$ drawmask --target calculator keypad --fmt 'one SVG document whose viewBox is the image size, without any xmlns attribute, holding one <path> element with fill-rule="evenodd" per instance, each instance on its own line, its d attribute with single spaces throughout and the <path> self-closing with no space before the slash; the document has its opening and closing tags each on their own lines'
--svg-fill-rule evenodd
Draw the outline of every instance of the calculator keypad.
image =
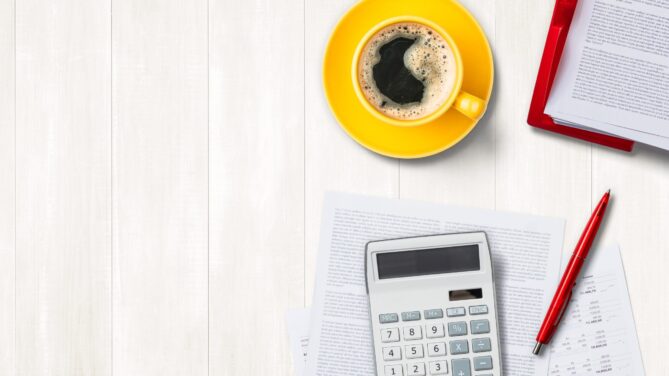
<svg viewBox="0 0 669 376">
<path fill-rule="evenodd" d="M 448 323 L 448 332 L 449 336 L 462 336 L 467 334 L 467 323 L 463 321 L 459 322 L 454 322 Z"/>
<path fill-rule="evenodd" d="M 453 359 L 452 361 L 452 365 L 453 375 L 458 376 L 471 376 L 471 371 L 470 360 L 466 358 L 462 359 Z"/>
<path fill-rule="evenodd" d="M 469 353 L 468 341 L 466 340 L 457 340 L 453 341 L 449 342 L 450 351 L 451 355 L 456 355 L 465 354 Z"/>
<path fill-rule="evenodd" d="M 385 376 L 404 376 L 403 369 L 401 364 L 396 364 L 394 365 L 389 365 L 385 366 L 384 371 L 385 369 Z"/>
<path fill-rule="evenodd" d="M 489 338 L 475 338 L 477 339 L 472 339 L 472 349 L 474 353 L 486 352 L 491 351 L 491 342 Z"/>
<path fill-rule="evenodd" d="M 404 339 L 405 340 L 409 341 L 422 339 L 422 327 L 420 326 L 411 326 L 409 327 L 404 327 L 403 331 Z"/>
<path fill-rule="evenodd" d="M 489 333 L 490 331 L 489 321 L 486 319 L 482 320 L 475 320 L 471 321 L 471 330 L 472 334 L 482 334 Z"/>
<path fill-rule="evenodd" d="M 413 345 L 405 346 L 405 351 L 407 360 L 408 359 L 412 359 L 423 358 L 424 356 L 423 345 L 421 344 L 416 344 L 418 345 Z"/>
<path fill-rule="evenodd" d="M 430 357 L 434 357 L 445 356 L 446 354 L 446 344 L 442 342 L 443 343 L 431 343 L 427 345 L 428 351 L 428 356 Z"/>
<path fill-rule="evenodd" d="M 424 376 L 426 375 L 425 368 L 425 364 L 423 363 L 409 363 L 407 367 L 407 374 L 411 376 Z"/>
<path fill-rule="evenodd" d="M 385 343 L 395 342 L 399 342 L 400 339 L 399 334 L 399 329 L 397 328 L 383 328 L 385 329 L 381 329 L 381 341 Z"/>
<path fill-rule="evenodd" d="M 448 363 L 445 361 L 437 361 L 435 362 L 430 362 L 429 368 L 430 372 L 430 375 L 444 375 L 448 374 Z"/>
<path fill-rule="evenodd" d="M 401 354 L 401 349 L 398 345 L 393 347 L 385 347 L 382 349 L 383 355 L 383 359 L 386 361 L 400 360 L 402 359 Z"/>
<path fill-rule="evenodd" d="M 441 338 L 445 337 L 445 334 L 444 327 L 443 323 L 433 323 L 435 324 L 430 324 L 426 325 L 426 338 L 432 339 L 435 338 Z"/>
<path fill-rule="evenodd" d="M 468 307 L 439 308 L 395 313 L 384 313 L 379 315 L 381 342 L 387 345 L 381 349 L 383 358 L 385 376 L 425 376 L 438 375 L 471 376 L 472 371 L 492 371 L 495 367 L 492 356 L 484 354 L 492 351 L 492 338 L 484 336 L 490 333 L 489 309 L 487 305 L 473 305 Z"/>
</svg>

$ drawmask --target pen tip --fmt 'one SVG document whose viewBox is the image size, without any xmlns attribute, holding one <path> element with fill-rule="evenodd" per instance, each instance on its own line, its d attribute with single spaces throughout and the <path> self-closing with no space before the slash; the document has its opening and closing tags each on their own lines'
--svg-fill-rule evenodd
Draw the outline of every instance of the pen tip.
<svg viewBox="0 0 669 376">
<path fill-rule="evenodd" d="M 609 194 L 610 194 L 611 190 L 612 189 L 608 189 L 606 193 Z"/>
<path fill-rule="evenodd" d="M 535 355 L 539 355 L 543 346 L 543 344 L 539 342 L 536 342 L 536 344 L 532 352 Z"/>
</svg>

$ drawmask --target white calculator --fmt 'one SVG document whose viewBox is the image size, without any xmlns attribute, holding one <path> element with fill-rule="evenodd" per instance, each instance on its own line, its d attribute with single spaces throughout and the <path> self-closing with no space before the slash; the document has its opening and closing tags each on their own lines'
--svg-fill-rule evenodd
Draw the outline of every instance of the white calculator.
<svg viewBox="0 0 669 376">
<path fill-rule="evenodd" d="M 491 258 L 485 232 L 480 232 L 415 237 L 369 242 L 366 248 L 366 277 L 370 306 L 377 376 L 420 376 L 435 375 L 474 376 L 502 375 L 494 282 Z"/>
</svg>

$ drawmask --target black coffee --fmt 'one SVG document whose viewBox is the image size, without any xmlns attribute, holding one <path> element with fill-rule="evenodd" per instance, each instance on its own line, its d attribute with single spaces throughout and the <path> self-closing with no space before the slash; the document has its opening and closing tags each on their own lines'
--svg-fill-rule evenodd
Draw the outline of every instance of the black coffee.
<svg viewBox="0 0 669 376">
<path fill-rule="evenodd" d="M 421 80 L 415 77 L 411 71 L 405 65 L 404 60 L 404 56 L 406 52 L 417 40 L 403 37 L 398 37 L 381 46 L 379 50 L 380 58 L 379 62 L 373 66 L 373 77 L 376 85 L 381 94 L 387 97 L 397 104 L 405 104 L 422 102 L 425 86 Z"/>
<path fill-rule="evenodd" d="M 436 111 L 448 99 L 454 88 L 456 76 L 456 64 L 453 51 L 443 37 L 430 27 L 419 23 L 407 22 L 389 25 L 372 36 L 362 50 L 358 66 L 358 80 L 364 96 L 375 109 L 387 116 L 401 120 L 413 120 L 427 116 Z"/>
</svg>

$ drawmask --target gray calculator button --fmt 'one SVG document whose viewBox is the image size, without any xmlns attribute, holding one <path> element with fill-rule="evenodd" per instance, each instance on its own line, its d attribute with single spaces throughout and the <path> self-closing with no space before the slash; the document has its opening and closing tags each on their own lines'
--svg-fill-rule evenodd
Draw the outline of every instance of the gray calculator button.
<svg viewBox="0 0 669 376">
<path fill-rule="evenodd" d="M 424 311 L 424 315 L 425 319 L 429 320 L 430 319 L 436 319 L 443 318 L 443 310 L 441 309 L 429 309 L 431 310 L 426 310 Z"/>
<path fill-rule="evenodd" d="M 478 339 L 473 339 L 471 340 L 472 344 L 472 348 L 473 352 L 477 353 L 482 352 L 486 352 L 491 351 L 491 342 L 489 338 L 476 338 Z"/>
<path fill-rule="evenodd" d="M 390 323 L 394 323 L 399 321 L 398 315 L 395 313 L 387 313 L 385 314 L 379 314 L 379 321 L 381 324 Z"/>
<path fill-rule="evenodd" d="M 472 320 L 471 323 L 471 330 L 472 334 L 480 334 L 489 333 L 490 331 L 489 321 L 486 319 L 482 319 L 484 320 Z"/>
<path fill-rule="evenodd" d="M 419 311 L 413 311 L 409 312 L 404 312 L 400 315 L 402 315 L 402 320 L 405 321 L 415 321 L 420 320 L 421 316 Z"/>
<path fill-rule="evenodd" d="M 455 308 L 447 308 L 447 316 L 449 317 L 453 317 L 464 316 L 466 313 L 466 311 L 464 307 L 457 307 Z"/>
<path fill-rule="evenodd" d="M 479 305 L 475 306 L 471 306 L 469 307 L 469 311 L 470 315 L 477 315 L 486 314 L 488 313 L 488 309 L 487 305 Z"/>
<path fill-rule="evenodd" d="M 452 375 L 455 376 L 471 376 L 471 370 L 470 363 L 469 359 L 453 359 L 452 362 Z"/>
<path fill-rule="evenodd" d="M 449 343 L 450 351 L 451 355 L 455 355 L 466 354 L 469 352 L 469 349 L 467 340 L 458 340 L 454 341 L 450 341 Z"/>
<path fill-rule="evenodd" d="M 459 336 L 466 335 L 467 333 L 467 326 L 466 322 L 451 322 L 453 323 L 448 323 L 448 332 L 449 336 Z"/>
<path fill-rule="evenodd" d="M 490 370 L 493 368 L 492 361 L 492 357 L 490 356 L 479 356 L 481 357 L 476 357 L 473 359 L 475 372 L 476 371 L 486 370 Z"/>
</svg>

